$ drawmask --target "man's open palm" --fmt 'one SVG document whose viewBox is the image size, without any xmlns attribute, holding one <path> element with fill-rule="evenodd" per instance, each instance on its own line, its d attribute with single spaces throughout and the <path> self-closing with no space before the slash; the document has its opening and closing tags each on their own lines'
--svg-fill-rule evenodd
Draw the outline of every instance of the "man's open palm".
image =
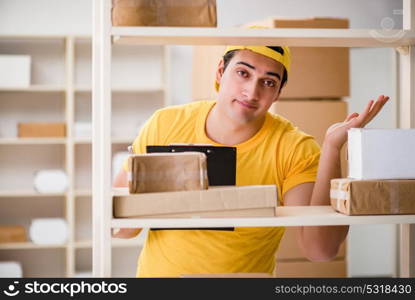
<svg viewBox="0 0 415 300">
<path fill-rule="evenodd" d="M 376 102 L 371 99 L 361 114 L 355 113 L 348 115 L 344 122 L 337 123 L 328 128 L 325 138 L 325 143 L 340 150 L 341 148 L 347 140 L 347 131 L 351 128 L 362 128 L 372 120 L 381 110 L 384 105 L 389 99 L 389 97 L 381 95 L 378 98 Z"/>
</svg>

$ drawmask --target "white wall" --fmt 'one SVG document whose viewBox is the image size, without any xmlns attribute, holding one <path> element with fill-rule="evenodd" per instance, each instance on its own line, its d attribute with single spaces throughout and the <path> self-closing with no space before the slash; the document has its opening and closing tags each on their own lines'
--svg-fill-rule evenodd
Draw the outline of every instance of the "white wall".
<svg viewBox="0 0 415 300">
<path fill-rule="evenodd" d="M 86 34 L 91 34 L 92 30 L 92 0 L 0 0 L 0 34 L 11 34 L 15 33 L 28 34 L 75 34 L 79 35 Z"/>
<path fill-rule="evenodd" d="M 234 26 L 270 16 L 303 17 L 324 16 L 349 18 L 351 28 L 402 28 L 402 19 L 400 13 L 402 6 L 402 0 L 316 0 L 312 1 L 300 0 L 258 0 L 252 1 L 230 0 L 217 0 L 218 8 L 218 23 L 220 27 Z M 11 34 L 15 33 L 30 34 L 89 34 L 91 30 L 92 5 L 90 0 L 38 0 L 34 1 L 16 0 L 0 0 L 0 34 Z M 392 100 L 377 119 L 370 126 L 393 128 L 396 122 L 396 114 L 393 102 L 395 96 L 393 50 L 389 49 L 351 49 L 351 96 L 349 100 L 350 111 L 360 111 L 368 100 L 382 93 L 392 96 Z M 349 275 L 354 276 L 393 276 L 396 271 L 396 243 L 397 239 L 395 226 L 387 225 L 365 226 L 352 227 L 349 236 Z M 172 71 L 171 78 L 173 103 L 186 103 L 191 97 L 191 47 L 172 47 Z M 369 248 L 377 251 L 367 252 Z"/>
</svg>

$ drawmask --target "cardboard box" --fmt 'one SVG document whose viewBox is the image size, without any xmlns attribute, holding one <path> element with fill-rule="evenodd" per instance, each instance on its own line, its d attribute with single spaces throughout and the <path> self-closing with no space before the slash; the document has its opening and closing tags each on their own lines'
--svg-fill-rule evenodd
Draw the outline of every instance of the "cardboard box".
<svg viewBox="0 0 415 300">
<path fill-rule="evenodd" d="M 276 255 L 278 265 L 280 260 L 295 259 L 299 260 L 297 259 L 308 260 L 303 254 L 301 250 L 298 245 L 296 233 L 295 229 L 290 227 L 286 227 L 285 232 L 281 241 L 278 249 Z M 336 257 L 337 259 L 346 257 L 346 243 L 342 243 L 339 249 L 339 251 Z"/>
<path fill-rule="evenodd" d="M 16 225 L 1 225 L 0 228 L 0 243 L 10 243 L 23 242 L 27 241 L 26 229 L 22 226 Z"/>
<path fill-rule="evenodd" d="M 322 146 L 327 129 L 332 125 L 339 122 L 343 122 L 346 118 L 348 113 L 348 106 L 347 102 L 338 99 L 322 100 L 296 99 L 294 100 L 279 100 L 272 105 L 269 111 L 282 116 L 292 122 L 293 124 L 306 133 L 312 135 L 321 146 Z"/>
<path fill-rule="evenodd" d="M 349 48 L 337 47 L 290 47 L 292 59 L 291 70 L 287 84 L 283 89 L 280 98 L 338 98 L 350 96 L 349 57 Z M 251 23 L 272 28 L 349 28 L 349 23 L 348 19 L 331 18 L 288 19 L 276 18 L 270 18 L 265 20 Z"/>
<path fill-rule="evenodd" d="M 27 55 L 0 55 L 0 88 L 26 88 L 30 86 L 31 70 L 30 72 L 31 62 L 31 57 Z"/>
<path fill-rule="evenodd" d="M 369 215 L 392 214 L 415 214 L 415 180 L 354 180 L 345 178 L 339 179 L 332 179 L 330 194 L 331 204 L 334 209 L 344 214 L 351 215 Z"/>
<path fill-rule="evenodd" d="M 123 192 L 117 192 L 113 198 L 113 209 L 114 217 L 120 218 L 124 217 L 139 218 L 158 218 L 181 217 L 244 217 L 275 216 L 275 211 L 277 203 L 277 194 L 275 185 L 262 185 L 264 186 L 217 187 L 206 190 L 173 192 L 163 193 L 129 194 L 124 189 Z"/>
<path fill-rule="evenodd" d="M 215 273 L 211 274 L 184 274 L 179 277 L 183 278 L 270 278 L 274 277 L 271 274 L 267 273 Z"/>
<path fill-rule="evenodd" d="M 285 278 L 295 277 L 302 278 L 316 278 L 347 277 L 347 268 L 346 263 L 343 259 L 338 261 L 322 262 L 299 261 L 279 262 L 276 266 L 274 277 Z"/>
<path fill-rule="evenodd" d="M 287 84 L 283 89 L 280 98 L 338 98 L 350 96 L 349 53 L 349 48 L 335 47 L 290 47 L 292 58 L 291 70 Z M 192 96 L 194 100 L 216 99 L 217 94 L 214 88 L 215 76 L 216 71 L 219 61 L 223 55 L 226 47 L 222 46 L 198 46 L 193 48 L 193 71 Z M 244 26 L 257 25 L 273 28 L 349 28 L 348 19 L 326 18 L 294 19 L 285 19 L 271 18 L 266 20 L 258 21 L 248 24 Z"/>
<path fill-rule="evenodd" d="M 269 111 L 276 114 L 280 115 L 289 120 L 296 126 L 304 132 L 313 136 L 320 145 L 322 145 L 324 140 L 325 135 L 328 128 L 335 123 L 342 122 L 346 119 L 348 112 L 348 106 L 347 102 L 335 99 L 329 100 L 319 100 L 300 99 L 296 100 L 280 100 L 272 105 Z M 346 178 L 347 172 L 346 147 L 343 147 L 341 154 L 341 162 L 342 176 Z"/>
<path fill-rule="evenodd" d="M 66 127 L 65 123 L 56 122 L 52 123 L 42 123 L 44 122 L 38 123 L 31 122 L 27 123 L 18 123 L 18 137 L 22 138 L 35 137 L 66 137 Z"/>
<path fill-rule="evenodd" d="M 216 75 L 217 68 L 220 61 L 225 53 L 226 46 L 193 46 L 192 65 L 192 100 L 208 100 L 217 98 L 217 93 L 215 89 Z"/>
<path fill-rule="evenodd" d="M 354 128 L 348 131 L 348 144 L 349 178 L 362 180 L 387 179 L 415 179 L 415 129 L 362 129 Z"/>
<path fill-rule="evenodd" d="M 206 154 L 199 152 L 182 152 L 180 153 L 162 153 L 138 154 L 129 156 L 128 161 L 129 170 L 128 174 L 129 192 L 133 194 L 138 193 L 166 192 L 171 191 L 199 190 L 208 188 L 207 163 Z"/>
<path fill-rule="evenodd" d="M 216 8 L 216 0 L 159 0 L 155 1 L 151 0 L 113 0 L 112 17 L 112 22 L 113 26 L 180 26 L 203 27 L 216 27 L 217 23 Z"/>
</svg>

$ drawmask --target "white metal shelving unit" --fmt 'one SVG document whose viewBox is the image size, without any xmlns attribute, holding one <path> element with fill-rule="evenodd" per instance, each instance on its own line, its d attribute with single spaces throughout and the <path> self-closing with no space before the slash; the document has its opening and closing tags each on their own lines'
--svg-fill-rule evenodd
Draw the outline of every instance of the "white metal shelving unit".
<svg viewBox="0 0 415 300">
<path fill-rule="evenodd" d="M 35 191 L 30 180 L 31 175 L 18 185 L 9 188 L 4 180 L 0 190 L 0 211 L 6 212 L 11 203 L 16 206 L 24 207 L 24 217 L 14 209 L 15 218 L 9 216 L 1 222 L 21 223 L 27 227 L 32 217 L 61 217 L 67 221 L 69 231 L 67 243 L 58 245 L 38 245 L 29 241 L 24 243 L 0 243 L 0 260 L 8 259 L 21 260 L 25 276 L 72 277 L 76 274 L 79 251 L 91 252 L 92 246 L 91 236 L 81 231 L 91 231 L 91 212 L 84 211 L 91 208 L 91 185 L 88 181 L 92 171 L 90 158 L 92 138 L 75 137 L 74 126 L 81 114 L 84 119 L 90 118 L 91 102 L 92 85 L 90 80 L 92 36 L 52 35 L 0 35 L 0 53 L 11 54 L 15 52 L 32 55 L 32 85 L 26 88 L 0 88 L 0 98 L 6 110 L 1 113 L 9 119 L 2 121 L 2 126 L 8 122 L 24 121 L 37 113 L 46 115 L 47 108 L 44 102 L 41 110 L 31 112 L 24 109 L 27 102 L 32 103 L 46 97 L 50 98 L 48 103 L 61 102 L 60 108 L 53 112 L 55 118 L 59 115 L 60 121 L 66 124 L 66 138 L 20 138 L 0 132 L 0 146 L 3 153 L 10 153 L 16 150 L 21 153 L 35 149 L 49 153 L 48 149 L 53 147 L 53 151 L 59 153 L 59 161 L 53 163 L 55 167 L 63 169 L 67 173 L 69 184 L 66 192 L 60 193 L 43 194 Z M 120 45 L 119 50 L 122 53 L 129 49 L 127 60 L 115 52 L 113 60 L 118 61 L 118 72 L 114 77 L 121 83 L 111 88 L 114 97 L 120 97 L 114 108 L 123 107 L 127 101 L 131 120 L 136 117 L 133 111 L 145 105 L 149 115 L 155 109 L 168 105 L 170 96 L 168 79 L 169 65 L 169 49 L 163 46 L 152 48 Z M 119 123 L 120 130 L 113 135 L 111 144 L 113 149 L 127 151 L 127 146 L 131 144 L 135 137 L 132 133 L 122 135 L 124 124 Z M 59 267 L 45 271 L 38 266 L 27 265 L 35 249 L 38 259 L 48 256 L 52 250 L 57 260 L 53 260 L 50 264 L 59 264 Z M 150 60 L 160 77 L 144 78 L 134 68 L 141 54 L 145 55 L 140 60 Z M 121 241 L 115 240 L 111 243 L 115 250 L 124 249 L 136 254 L 142 243 L 142 238 L 129 241 Z M 35 216 L 30 212 L 30 205 L 40 206 L 52 203 L 58 207 L 51 210 L 47 207 L 41 207 L 44 211 Z M 12 163 L 5 166 L 0 164 L 2 171 L 2 179 L 13 176 L 9 172 L 14 172 Z M 9 117 L 7 108 L 12 102 L 8 96 L 16 97 L 20 103 L 13 108 L 14 115 Z M 32 166 L 22 166 L 19 170 L 19 177 L 24 171 L 32 173 Z M 139 87 L 140 82 L 153 82 L 152 87 Z M 53 51 L 49 62 L 44 58 L 51 54 L 49 47 L 52 43 Z M 34 44 L 42 54 L 30 52 Z M 37 169 L 47 168 L 38 161 L 35 165 Z M 84 261 L 92 261 L 92 255 L 84 255 Z M 119 267 L 119 276 L 127 276 Z M 39 79 L 39 73 L 50 74 Z M 158 101 L 150 107 L 146 102 Z M 20 158 L 10 154 L 11 160 Z M 35 155 L 30 159 L 34 161 L 39 160 Z M 48 154 L 43 154 L 42 159 L 46 160 Z M 53 65 L 60 65 L 58 71 Z M 124 66 L 131 63 L 132 67 Z M 15 250 L 19 250 L 16 257 Z M 53 75 L 58 78 L 54 81 Z M 54 214 L 59 210 L 59 215 Z"/>
<path fill-rule="evenodd" d="M 111 139 L 108 133 L 111 127 L 111 67 L 112 44 L 121 43 L 125 44 L 200 45 L 245 44 L 269 45 L 276 44 L 291 46 L 370 47 L 395 47 L 399 52 L 401 74 L 399 78 L 400 86 L 400 123 L 399 128 L 415 128 L 415 50 L 415 6 L 412 0 L 404 0 L 404 26 L 402 30 L 328 29 L 274 29 L 260 30 L 208 28 L 111 27 L 111 0 L 94 0 L 93 12 L 94 16 L 93 27 L 93 124 L 95 132 L 93 139 L 93 271 L 95 277 L 106 277 L 111 275 L 111 238 L 110 229 L 120 227 L 206 227 L 241 226 L 302 226 L 357 224 L 401 224 L 401 234 L 400 277 L 415 276 L 415 215 L 389 216 L 345 216 L 335 212 L 329 207 L 281 207 L 277 209 L 277 218 L 203 219 L 112 219 L 112 206 L 113 194 L 111 190 L 110 168 Z"/>
</svg>

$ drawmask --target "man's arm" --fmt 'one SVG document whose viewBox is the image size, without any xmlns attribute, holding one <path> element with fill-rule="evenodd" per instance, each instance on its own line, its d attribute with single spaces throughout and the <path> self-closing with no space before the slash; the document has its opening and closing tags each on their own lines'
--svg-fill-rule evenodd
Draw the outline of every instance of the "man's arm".
<svg viewBox="0 0 415 300">
<path fill-rule="evenodd" d="M 341 177 L 340 156 L 340 150 L 347 140 L 347 131 L 351 128 L 362 128 L 372 120 L 380 111 L 389 98 L 382 95 L 378 97 L 377 101 L 371 100 L 361 114 L 355 113 L 350 114 L 344 122 L 333 124 L 327 131 L 321 152 L 317 176 L 315 184 L 311 183 L 305 183 L 291 189 L 284 194 L 284 204 L 289 206 L 298 205 L 330 205 L 330 179 Z M 340 245 L 344 240 L 347 234 L 349 226 L 303 226 L 297 228 L 297 236 L 299 245 L 306 257 L 314 261 L 326 261 L 335 257 L 338 251 Z"/>
<path fill-rule="evenodd" d="M 114 229 L 112 232 L 112 237 L 118 238 L 122 238 L 126 239 L 128 238 L 132 238 L 136 236 L 141 232 L 142 228 L 122 228 L 118 229 Z M 114 180 L 113 185 L 113 187 L 128 187 L 127 173 L 125 170 L 121 169 Z"/>
<path fill-rule="evenodd" d="M 284 196 L 284 205 L 289 206 L 324 205 L 330 205 L 330 199 L 329 195 L 331 178 L 341 178 L 340 165 L 340 156 L 339 151 L 331 151 L 323 145 L 316 183 L 303 183 L 287 191 Z M 346 237 L 349 226 L 304 226 L 296 228 L 297 241 L 304 255 L 311 261 L 327 261 L 332 259 L 337 255 L 339 247 Z"/>
</svg>

